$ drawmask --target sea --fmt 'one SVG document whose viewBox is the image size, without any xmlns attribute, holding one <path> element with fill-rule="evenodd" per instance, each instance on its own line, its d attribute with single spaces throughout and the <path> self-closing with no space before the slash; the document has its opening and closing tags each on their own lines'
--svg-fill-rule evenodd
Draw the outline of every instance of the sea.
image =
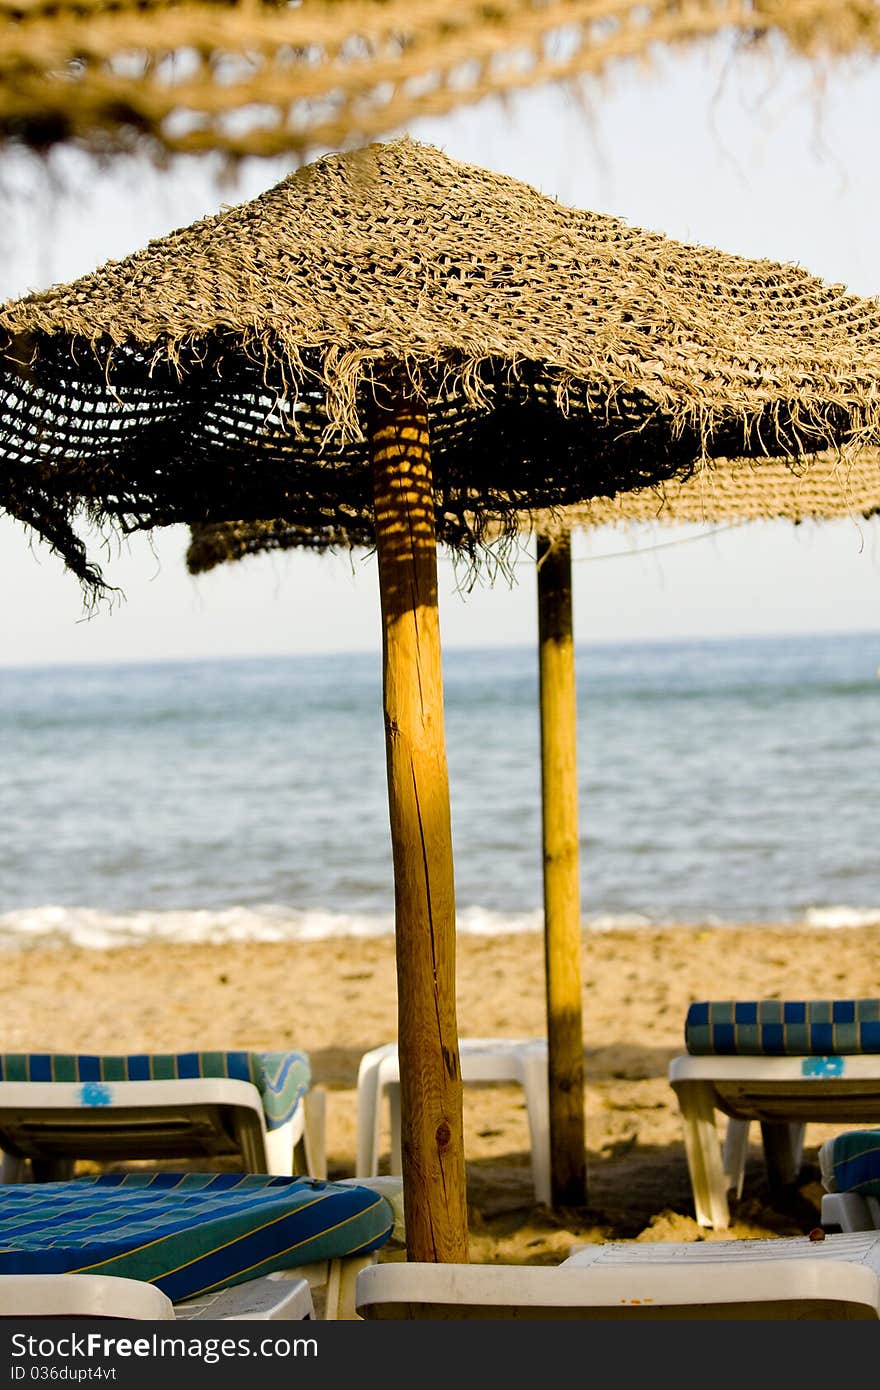
<svg viewBox="0 0 880 1390">
<path fill-rule="evenodd" d="M 393 895 L 378 654 L 360 653 L 117 665 L 6 668 L 0 671 L 0 945 L 7 948 L 239 940 L 278 941 L 389 934 L 393 931 Z M 737 923 L 803 923 L 823 928 L 880 923 L 880 632 L 583 646 L 577 649 L 582 912 L 584 928 L 603 931 L 683 923 L 721 929 Z M 485 934 L 542 929 L 537 650 L 523 648 L 445 651 L 444 676 L 459 931 Z"/>
</svg>

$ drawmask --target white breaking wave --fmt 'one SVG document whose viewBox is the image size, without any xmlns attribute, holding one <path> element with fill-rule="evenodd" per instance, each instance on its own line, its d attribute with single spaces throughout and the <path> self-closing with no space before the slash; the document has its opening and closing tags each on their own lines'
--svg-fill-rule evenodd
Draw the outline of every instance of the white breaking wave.
<svg viewBox="0 0 880 1390">
<path fill-rule="evenodd" d="M 367 938 L 393 935 L 394 925 L 392 913 L 349 913 L 318 909 L 296 909 L 275 903 L 251 907 L 235 906 L 219 909 L 186 909 L 122 912 L 110 912 L 89 908 L 48 905 L 0 913 L 0 950 L 72 946 L 99 949 L 161 942 L 197 944 L 201 943 L 314 941 L 338 938 Z M 457 930 L 464 935 L 491 936 L 538 932 L 543 929 L 543 910 L 508 912 L 470 905 L 457 912 Z M 880 926 L 880 909 L 859 909 L 840 906 L 809 909 L 802 919 L 808 927 L 837 927 Z M 637 913 L 606 913 L 583 917 L 583 928 L 596 932 L 671 927 L 683 921 Z M 721 929 L 738 924 L 711 916 L 691 925 Z"/>
<path fill-rule="evenodd" d="M 179 943 L 224 943 L 242 941 L 278 942 L 346 937 L 382 936 L 394 930 L 391 915 L 348 914 L 317 910 L 296 910 L 281 905 L 269 904 L 251 908 L 235 906 L 221 909 L 146 910 L 114 913 L 96 909 L 50 905 L 13 911 L 0 915 L 0 943 L 4 946 L 45 946 L 70 944 L 95 949 L 160 942 Z"/>
<path fill-rule="evenodd" d="M 297 910 L 283 905 L 267 904 L 254 907 L 236 906 L 220 909 L 147 910 L 115 913 L 89 908 L 48 905 L 0 914 L 0 945 L 7 947 L 38 947 L 67 944 L 96 949 L 160 942 L 201 943 L 309 941 L 345 937 L 379 937 L 394 934 L 393 916 L 389 913 L 363 914 L 314 909 Z M 503 914 L 476 909 L 459 915 L 459 929 L 483 934 L 540 929 L 541 913 Z"/>
<path fill-rule="evenodd" d="M 880 926 L 880 908 L 858 908 L 842 905 L 838 906 L 819 907 L 808 909 L 804 916 L 808 926 L 823 928 L 847 928 L 867 926 Z"/>
<path fill-rule="evenodd" d="M 281 904 L 266 904 L 252 907 L 234 906 L 221 909 L 188 909 L 111 912 L 91 908 L 48 905 L 0 913 L 0 948 L 40 948 L 67 945 L 96 949 L 161 942 L 180 943 L 276 942 L 393 936 L 394 924 L 392 913 L 356 913 L 314 909 L 295 909 Z M 538 932 L 543 929 L 543 910 L 509 912 L 472 906 L 458 910 L 457 927 L 461 934 L 488 936 Z M 584 926 L 597 931 L 654 926 L 659 924 L 641 913 L 604 914 L 584 919 Z"/>
</svg>

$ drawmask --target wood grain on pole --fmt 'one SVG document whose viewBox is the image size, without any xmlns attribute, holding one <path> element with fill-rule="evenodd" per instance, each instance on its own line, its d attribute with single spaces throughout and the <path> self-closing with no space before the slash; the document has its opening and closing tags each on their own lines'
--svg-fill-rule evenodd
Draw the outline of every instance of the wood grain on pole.
<svg viewBox="0 0 880 1390">
<path fill-rule="evenodd" d="M 557 1206 L 580 1206 L 586 1202 L 583 1012 L 582 1008 L 576 707 L 570 535 L 563 535 L 551 541 L 540 535 L 537 543 L 544 903 L 552 1201 Z"/>
<path fill-rule="evenodd" d="M 408 1259 L 422 1261 L 465 1262 L 468 1252 L 461 1081 L 455 1003 L 455 910 L 449 789 L 445 742 L 433 497 L 427 407 L 398 380 L 377 388 L 377 399 L 370 416 L 370 436 L 383 632 L 383 688 L 390 819 L 394 863 L 403 1184 Z"/>
</svg>

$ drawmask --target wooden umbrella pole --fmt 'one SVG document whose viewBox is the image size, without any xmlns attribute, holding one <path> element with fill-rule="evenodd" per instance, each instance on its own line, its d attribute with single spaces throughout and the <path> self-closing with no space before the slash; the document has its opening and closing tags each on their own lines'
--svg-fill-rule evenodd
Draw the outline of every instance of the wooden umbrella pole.
<svg viewBox="0 0 880 1390">
<path fill-rule="evenodd" d="M 461 1080 L 455 1005 L 455 913 L 449 788 L 445 744 L 433 496 L 427 412 L 424 402 L 409 391 L 403 379 L 383 381 L 369 425 L 383 630 L 383 682 L 386 749 L 395 892 L 403 1183 L 408 1259 L 420 1261 L 465 1262 L 468 1256 Z"/>
<path fill-rule="evenodd" d="M 572 615 L 572 587 L 570 534 L 552 540 L 540 535 L 537 542 L 541 747 L 542 763 L 542 811 L 549 1096 L 552 1201 L 555 1206 L 580 1206 L 586 1202 L 583 1021 L 582 1012 L 578 805 L 576 750 L 576 695 Z"/>
</svg>

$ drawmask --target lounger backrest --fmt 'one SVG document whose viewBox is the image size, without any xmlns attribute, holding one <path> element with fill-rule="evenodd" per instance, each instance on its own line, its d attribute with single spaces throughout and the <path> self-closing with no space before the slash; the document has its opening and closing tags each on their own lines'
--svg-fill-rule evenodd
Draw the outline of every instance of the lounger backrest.
<svg viewBox="0 0 880 1390">
<path fill-rule="evenodd" d="M 789 1001 L 772 1000 L 695 1002 L 689 1007 L 685 1026 L 687 1052 L 694 1055 L 821 1056 L 880 1052 L 880 999 Z"/>
</svg>

